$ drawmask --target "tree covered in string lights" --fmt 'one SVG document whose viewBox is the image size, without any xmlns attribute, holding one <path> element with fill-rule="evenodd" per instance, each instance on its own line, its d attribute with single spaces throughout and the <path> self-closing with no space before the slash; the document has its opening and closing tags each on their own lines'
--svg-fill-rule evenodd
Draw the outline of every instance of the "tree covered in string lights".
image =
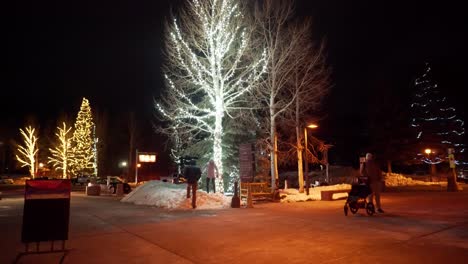
<svg viewBox="0 0 468 264">
<path fill-rule="evenodd" d="M 33 179 L 35 178 L 36 166 L 36 155 L 38 151 L 38 146 L 37 144 L 38 138 L 35 132 L 35 128 L 29 126 L 24 129 L 19 129 L 24 141 L 24 145 L 18 145 L 18 151 L 19 155 L 16 155 L 16 159 L 21 163 L 21 167 L 29 167 L 29 171 L 30 175 Z"/>
<path fill-rule="evenodd" d="M 430 64 L 426 63 L 424 74 L 414 80 L 415 93 L 411 107 L 411 124 L 418 147 L 417 151 L 420 159 L 426 163 L 439 163 L 443 161 L 447 153 L 447 148 L 454 148 L 457 153 L 465 153 L 465 147 L 463 144 L 463 139 L 465 132 L 464 125 L 464 121 L 457 116 L 456 109 L 448 103 L 446 96 L 439 90 L 438 85 L 432 80 Z M 434 150 L 432 156 L 424 154 L 424 149 L 429 149 Z"/>
<path fill-rule="evenodd" d="M 91 109 L 89 102 L 86 98 L 83 98 L 82 102 L 74 127 L 74 131 L 72 139 L 71 158 L 71 168 L 74 174 L 81 175 L 96 175 L 95 164 L 96 166 L 96 149 L 95 129 Z"/>
<path fill-rule="evenodd" d="M 58 140 L 55 148 L 49 148 L 51 155 L 48 159 L 48 163 L 51 163 L 53 167 L 57 170 L 62 171 L 62 178 L 66 179 L 68 176 L 69 168 L 69 164 L 72 163 L 71 156 L 71 136 L 70 132 L 72 128 L 67 126 L 65 122 L 63 122 L 61 127 L 57 127 L 57 131 L 55 135 L 56 135 Z"/>
<path fill-rule="evenodd" d="M 220 179 L 216 183 L 218 190 L 224 191 L 223 142 L 225 123 L 225 117 L 236 118 L 239 112 L 249 108 L 244 96 L 251 91 L 266 69 L 266 53 L 261 50 L 255 50 L 250 39 L 252 25 L 242 8 L 242 1 L 236 0 L 196 0 L 187 2 L 176 17 L 168 24 L 165 50 L 166 60 L 164 71 L 168 90 L 160 102 L 156 102 L 156 109 L 161 116 L 168 124 L 159 130 L 172 136 L 177 134 L 177 140 L 186 138 L 189 142 L 202 141 L 211 142 L 212 156 L 219 170 Z"/>
</svg>

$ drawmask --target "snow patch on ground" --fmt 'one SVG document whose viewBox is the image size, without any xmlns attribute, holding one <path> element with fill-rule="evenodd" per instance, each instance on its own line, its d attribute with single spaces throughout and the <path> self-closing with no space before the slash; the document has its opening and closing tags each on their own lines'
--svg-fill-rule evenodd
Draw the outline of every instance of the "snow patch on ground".
<svg viewBox="0 0 468 264">
<path fill-rule="evenodd" d="M 186 184 L 176 184 L 153 180 L 139 186 L 134 190 L 123 198 L 121 202 L 133 203 L 137 205 L 147 205 L 170 209 L 192 209 L 191 200 L 186 198 Z M 197 190 L 197 209 L 221 209 L 230 207 L 231 198 L 218 193 L 207 193 L 201 190 Z"/>
<path fill-rule="evenodd" d="M 326 190 L 351 190 L 351 184 L 336 184 L 338 185 L 322 186 L 318 186 L 313 188 L 309 188 L 309 195 L 306 195 L 305 190 L 302 194 L 296 189 L 285 189 L 280 191 L 281 202 L 288 203 L 286 202 L 291 202 L 310 201 L 321 200 L 321 191 Z M 348 196 L 347 192 L 342 193 L 338 193 L 333 195 L 333 199 L 338 199 L 343 198 Z"/>
<path fill-rule="evenodd" d="M 391 187 L 404 186 L 408 186 L 427 185 L 425 186 L 434 185 L 438 185 L 445 184 L 442 182 L 427 182 L 418 180 L 414 180 L 410 177 L 405 177 L 405 176 L 401 174 L 391 173 L 387 173 L 385 177 L 385 185 Z"/>
<path fill-rule="evenodd" d="M 123 202 L 133 203 L 137 205 L 147 205 L 170 209 L 191 209 L 191 199 L 186 199 L 186 184 L 176 184 L 153 180 L 139 186 L 121 200 Z M 280 189 L 279 192 L 281 198 L 281 202 L 286 203 L 290 202 L 311 201 L 321 200 L 321 190 L 351 190 L 351 184 L 338 184 L 327 186 L 318 186 L 309 189 L 309 196 L 305 192 L 301 193 L 296 189 Z M 219 193 L 208 193 L 199 189 L 197 193 L 197 209 L 221 209 L 230 207 L 231 197 L 223 195 Z M 410 177 L 406 177 L 400 174 L 391 173 L 386 175 L 385 180 L 386 186 L 393 187 L 401 186 L 434 185 L 447 184 L 439 182 L 429 182 L 414 180 Z M 347 198 L 348 192 L 338 193 L 333 195 L 333 199 Z M 246 201 L 242 201 L 244 206 Z"/>
</svg>

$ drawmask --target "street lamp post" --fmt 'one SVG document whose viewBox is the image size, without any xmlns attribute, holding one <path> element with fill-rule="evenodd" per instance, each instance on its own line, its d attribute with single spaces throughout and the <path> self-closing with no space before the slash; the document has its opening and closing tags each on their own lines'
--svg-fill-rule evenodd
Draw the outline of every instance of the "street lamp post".
<svg viewBox="0 0 468 264">
<path fill-rule="evenodd" d="M 307 148 L 308 143 L 307 134 L 308 136 L 307 129 L 308 128 L 314 129 L 318 127 L 318 126 L 314 124 L 310 124 L 304 127 L 304 143 L 305 147 L 304 152 L 305 150 L 304 156 L 305 162 L 305 166 L 304 171 L 305 169 L 306 187 L 306 194 L 309 195 L 309 191 L 310 183 L 308 171 L 308 146 Z"/>
<path fill-rule="evenodd" d="M 431 153 L 434 153 L 434 151 L 428 148 L 423 151 L 427 154 L 428 158 L 428 159 L 430 166 L 431 182 L 432 180 L 432 175 L 433 177 L 436 173 L 436 168 L 434 163 L 431 159 Z"/>
<path fill-rule="evenodd" d="M 138 167 L 139 163 L 138 165 L 139 160 L 138 153 L 138 149 L 136 149 L 135 154 L 136 152 L 135 157 L 135 184 L 139 183 L 138 182 L 138 169 L 139 165 Z"/>
</svg>

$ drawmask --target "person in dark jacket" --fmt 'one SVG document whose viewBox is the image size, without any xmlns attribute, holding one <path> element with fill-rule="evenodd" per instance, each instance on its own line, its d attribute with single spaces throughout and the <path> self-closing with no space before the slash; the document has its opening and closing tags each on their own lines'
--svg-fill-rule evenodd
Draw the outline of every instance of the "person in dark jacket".
<svg viewBox="0 0 468 264">
<path fill-rule="evenodd" d="M 200 179 L 201 175 L 201 170 L 200 168 L 196 166 L 196 164 L 195 160 L 190 160 L 187 164 L 184 169 L 184 176 L 187 181 L 187 196 L 185 197 L 189 198 L 192 197 L 192 208 L 196 209 L 196 194 L 198 186 L 198 180 Z M 190 192 L 192 192 L 192 195 L 190 195 Z"/>
<path fill-rule="evenodd" d="M 361 168 L 361 175 L 367 177 L 367 181 L 369 185 L 372 192 L 369 196 L 369 202 L 373 204 L 374 197 L 375 195 L 375 204 L 377 208 L 377 212 L 384 213 L 381 207 L 380 195 L 382 188 L 382 173 L 379 166 L 371 153 L 366 153 L 366 160 L 364 164 Z"/>
</svg>

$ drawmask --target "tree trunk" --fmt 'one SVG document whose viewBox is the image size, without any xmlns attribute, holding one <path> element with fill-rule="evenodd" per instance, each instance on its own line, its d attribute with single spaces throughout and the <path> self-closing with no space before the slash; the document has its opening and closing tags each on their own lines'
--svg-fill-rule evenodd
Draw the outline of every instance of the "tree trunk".
<svg viewBox="0 0 468 264">
<path fill-rule="evenodd" d="M 450 173 L 447 178 L 447 191 L 450 192 L 456 192 L 460 190 L 461 190 L 456 180 L 456 172 L 455 168 L 452 168 Z"/>
<path fill-rule="evenodd" d="M 214 141 L 213 148 L 213 158 L 215 163 L 218 168 L 218 172 L 219 178 L 215 179 L 216 188 L 220 193 L 224 193 L 223 169 L 222 162 L 222 137 L 223 129 L 222 125 L 223 113 L 223 109 L 217 109 L 215 119 L 215 125 L 213 143 Z"/>
<path fill-rule="evenodd" d="M 129 182 L 130 180 L 130 176 L 132 171 L 136 168 L 138 160 L 138 157 L 135 157 L 135 164 L 133 164 L 133 156 L 135 152 L 135 145 L 136 125 L 135 113 L 130 111 L 129 116 L 128 123 L 129 143 L 128 160 L 127 173 L 126 177 Z"/>
<path fill-rule="evenodd" d="M 297 146 L 298 168 L 298 174 L 299 192 L 302 193 L 304 192 L 304 176 L 302 164 L 303 162 L 302 158 L 303 152 L 302 154 L 303 147 L 301 143 L 302 135 L 302 128 L 300 125 L 300 107 L 299 100 L 297 97 L 295 100 L 295 119 L 296 135 L 297 141 L 296 139 Z"/>
<path fill-rule="evenodd" d="M 301 142 L 301 136 L 302 134 L 300 130 L 301 130 L 299 126 L 296 126 L 297 147 L 298 169 L 297 167 L 298 172 L 299 190 L 300 194 L 304 192 L 304 180 L 303 167 L 302 165 L 303 161 L 302 157 L 303 153 L 302 148 L 303 148 Z"/>
<path fill-rule="evenodd" d="M 271 184 L 271 188 L 273 192 L 276 188 L 276 181 L 277 177 L 276 172 L 277 172 L 275 164 L 276 156 L 277 151 L 275 141 L 276 134 L 276 130 L 275 128 L 276 126 L 275 121 L 274 114 L 272 114 L 273 110 L 271 108 L 270 111 L 270 122 L 271 120 L 270 127 L 270 143 L 271 147 L 270 152 L 270 164 Z"/>
</svg>

